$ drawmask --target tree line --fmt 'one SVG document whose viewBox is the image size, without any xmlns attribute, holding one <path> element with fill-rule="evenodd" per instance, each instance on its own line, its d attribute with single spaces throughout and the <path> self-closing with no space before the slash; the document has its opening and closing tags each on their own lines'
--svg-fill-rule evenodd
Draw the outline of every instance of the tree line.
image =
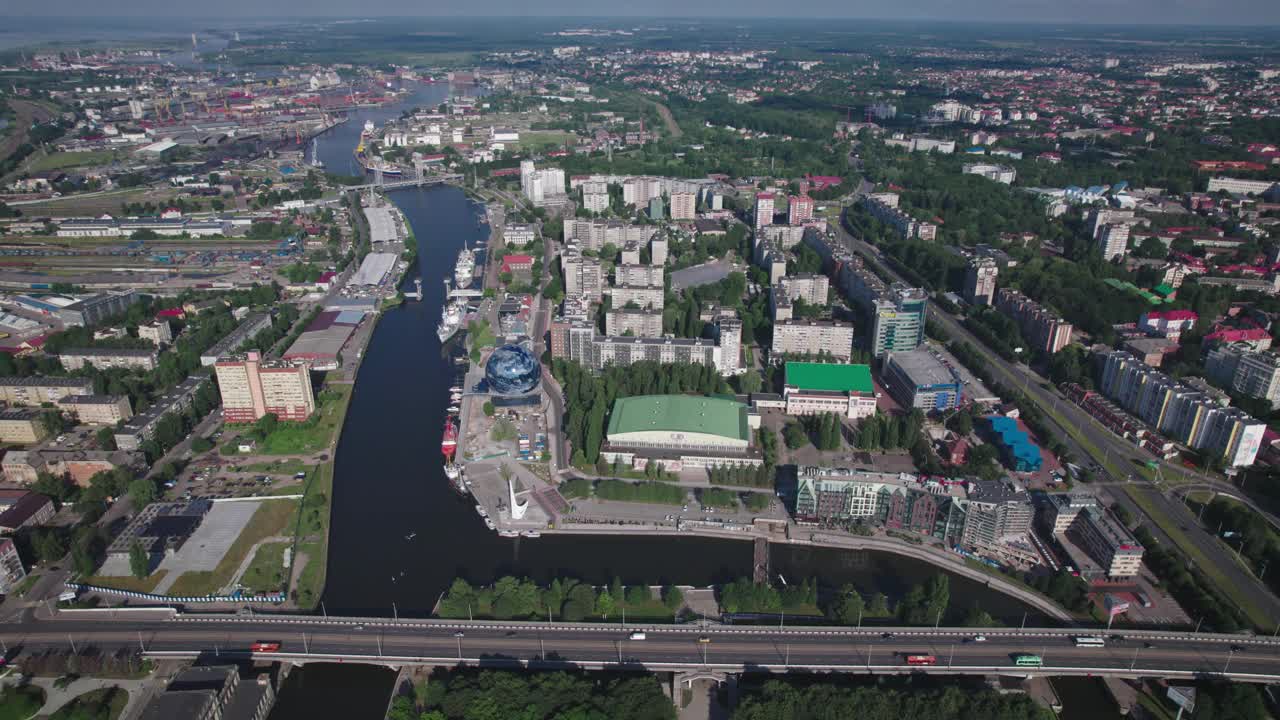
<svg viewBox="0 0 1280 720">
<path fill-rule="evenodd" d="M 387 713 L 387 720 L 505 720 L 518 717 L 522 720 L 556 720 L 610 718 L 618 720 L 675 720 L 674 704 L 664 693 L 657 677 L 651 674 L 631 674 L 593 673 L 582 671 L 533 672 L 498 670 L 459 669 L 432 673 L 429 679 L 414 687 L 412 694 L 396 695 Z"/>
</svg>

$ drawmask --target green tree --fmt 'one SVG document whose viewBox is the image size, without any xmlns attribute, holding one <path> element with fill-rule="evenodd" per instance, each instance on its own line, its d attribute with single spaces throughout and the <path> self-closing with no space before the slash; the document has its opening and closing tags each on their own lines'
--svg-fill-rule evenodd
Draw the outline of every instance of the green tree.
<svg viewBox="0 0 1280 720">
<path fill-rule="evenodd" d="M 495 413 L 495 407 L 491 401 L 486 401 L 482 407 L 483 413 L 488 417 L 492 417 Z"/>
<path fill-rule="evenodd" d="M 146 578 L 150 573 L 150 559 L 148 554 L 140 541 L 135 540 L 130 547 L 129 555 L 130 569 L 135 578 L 141 579 Z"/>
<path fill-rule="evenodd" d="M 137 509 L 141 509 L 154 502 L 159 498 L 159 493 L 155 482 L 149 478 L 142 477 L 134 480 L 128 485 L 128 494 Z"/>
<path fill-rule="evenodd" d="M 803 427 L 799 422 L 789 422 L 784 429 L 784 439 L 787 447 L 794 450 L 802 447 L 808 443 L 808 436 Z"/>
<path fill-rule="evenodd" d="M 683 605 L 684 601 L 683 592 L 679 587 L 672 585 L 666 585 L 662 591 L 662 599 L 665 606 L 673 612 L 677 610 Z"/>
<path fill-rule="evenodd" d="M 613 614 L 615 607 L 615 600 L 613 596 L 607 588 L 600 591 L 595 604 L 595 611 L 597 615 L 603 618 L 608 618 Z"/>
<path fill-rule="evenodd" d="M 110 427 L 105 427 L 98 430 L 95 435 L 96 442 L 99 448 L 110 451 L 117 448 L 115 440 L 115 429 Z"/>
</svg>

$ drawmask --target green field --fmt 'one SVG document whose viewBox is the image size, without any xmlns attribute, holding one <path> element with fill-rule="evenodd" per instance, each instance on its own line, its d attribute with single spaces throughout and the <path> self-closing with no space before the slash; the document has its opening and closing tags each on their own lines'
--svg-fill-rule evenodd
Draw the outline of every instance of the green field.
<svg viewBox="0 0 1280 720">
<path fill-rule="evenodd" d="M 40 172 L 86 166 L 93 166 L 105 164 L 111 162 L 115 156 L 114 151 L 90 151 L 86 152 L 59 152 L 34 159 L 27 170 L 31 172 Z"/>
<path fill-rule="evenodd" d="M 280 423 L 277 428 L 260 443 L 257 452 L 272 455 L 298 455 L 319 452 L 332 448 L 332 441 L 345 413 L 352 385 L 333 385 L 320 392 L 318 413 L 305 423 Z"/>
<path fill-rule="evenodd" d="M 572 133 L 558 130 L 547 130 L 545 131 L 520 131 L 520 139 L 518 144 L 522 149 L 531 150 L 537 150 L 552 147 L 558 147 L 567 143 L 574 144 L 578 137 Z"/>
<path fill-rule="evenodd" d="M 262 593 L 282 590 L 284 577 L 283 559 L 284 551 L 291 545 L 287 542 L 271 542 L 259 546 L 249 566 L 239 581 L 245 588 L 253 592 Z"/>
<path fill-rule="evenodd" d="M 59 708 L 53 715 L 49 716 L 49 720 L 81 720 L 85 719 L 102 720 L 117 720 L 128 703 L 129 693 L 121 688 L 114 686 L 85 692 Z"/>
</svg>

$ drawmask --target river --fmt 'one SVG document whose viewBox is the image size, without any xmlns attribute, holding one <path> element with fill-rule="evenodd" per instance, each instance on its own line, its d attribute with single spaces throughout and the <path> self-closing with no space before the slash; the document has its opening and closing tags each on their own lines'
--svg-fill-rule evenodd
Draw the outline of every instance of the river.
<svg viewBox="0 0 1280 720">
<path fill-rule="evenodd" d="M 752 546 L 746 542 L 693 537 L 571 536 L 505 539 L 486 529 L 470 503 L 454 494 L 443 474 L 439 446 L 453 369 L 434 333 L 443 300 L 443 281 L 465 239 L 473 244 L 488 232 L 475 221 L 480 208 L 455 187 L 395 191 L 390 197 L 404 212 L 418 240 L 424 301 L 407 303 L 383 314 L 368 346 L 337 451 L 327 584 L 323 595 L 324 611 L 333 614 L 425 616 L 455 576 L 484 584 L 509 573 L 545 581 L 557 576 L 571 576 L 602 584 L 617 575 L 626 583 L 669 583 L 705 585 L 751 574 Z M 902 556 L 774 544 L 770 556 L 772 571 L 792 581 L 815 576 L 832 585 L 850 581 L 866 593 L 883 592 L 893 598 L 939 571 L 934 565 Z M 287 685 L 274 720 L 319 716 L 354 682 L 365 689 L 390 685 L 389 673 L 354 676 L 350 667 L 319 665 L 297 669 Z M 331 172 L 343 169 L 365 120 L 397 117 L 402 109 L 442 102 L 448 88 L 425 84 L 397 106 L 355 111 L 348 123 L 321 135 L 319 153 Z M 975 605 L 1008 622 L 1019 622 L 1026 608 L 1016 601 L 964 578 L 951 576 L 952 611 L 956 618 Z"/>
</svg>

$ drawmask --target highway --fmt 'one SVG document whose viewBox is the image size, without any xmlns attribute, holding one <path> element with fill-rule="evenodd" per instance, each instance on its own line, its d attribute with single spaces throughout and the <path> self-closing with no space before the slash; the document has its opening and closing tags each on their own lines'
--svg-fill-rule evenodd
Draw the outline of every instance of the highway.
<svg viewBox="0 0 1280 720">
<path fill-rule="evenodd" d="M 1280 642 L 1272 638 L 1172 632 L 1125 632 L 1124 637 L 1095 633 L 1108 638 L 1105 647 L 1076 647 L 1074 637 L 1089 631 L 1049 629 L 967 628 L 874 628 L 699 626 L 444 621 L 306 617 L 184 616 L 157 618 L 154 614 L 118 615 L 109 623 L 99 617 L 67 619 L 64 611 L 59 619 L 34 623 L 0 625 L 0 637 L 12 661 L 21 665 L 19 652 L 50 648 L 103 649 L 136 648 L 153 657 L 236 657 L 277 658 L 300 662 L 329 661 L 438 665 L 468 664 L 567 666 L 591 668 L 642 667 L 653 670 L 801 670 L 886 673 L 927 672 L 965 674 L 1002 672 L 1093 675 L 1180 677 L 1224 675 L 1243 681 L 1280 681 Z M 1020 653 L 1043 657 L 1044 669 L 1016 668 L 1013 658 Z M 280 643 L 277 652 L 253 654 L 249 646 L 258 641 Z M 935 666 L 907 665 L 906 655 L 933 655 Z M 638 631 L 645 639 L 632 639 Z"/>
<path fill-rule="evenodd" d="M 1179 525 L 1185 537 L 1206 557 L 1213 561 L 1214 570 L 1235 586 L 1249 592 L 1252 602 L 1270 618 L 1280 619 L 1280 599 L 1248 570 L 1235 561 L 1234 556 L 1211 535 L 1200 527 L 1184 504 L 1166 495 L 1161 488 L 1146 481 L 1139 473 L 1139 468 L 1154 457 L 1111 432 L 1066 398 L 1041 385 L 1041 378 L 1024 365 L 1011 363 L 989 349 L 954 317 L 930 301 L 929 317 L 936 322 L 954 339 L 966 341 L 982 357 L 996 380 L 1009 387 L 1020 389 L 1045 411 L 1044 416 L 1078 457 L 1092 457 L 1104 467 L 1119 466 L 1135 480 L 1130 488 L 1117 488 L 1112 495 L 1136 517 L 1150 517 L 1125 490 L 1141 494 L 1144 501 Z M 834 225 L 846 247 L 889 277 L 906 282 L 883 261 L 877 249 L 848 233 L 842 223 Z M 1201 486 L 1207 484 L 1231 490 L 1237 495 L 1244 496 L 1232 486 L 1209 479 L 1176 463 L 1161 462 L 1161 472 L 1166 476 L 1172 475 Z M 1102 453 L 1101 457 L 1083 447 L 1054 417 L 1054 413 L 1060 416 Z M 1179 547 L 1154 521 L 1147 524 L 1160 542 L 1170 547 Z M 1093 483 L 1113 487 L 1128 483 L 1128 477 L 1120 477 L 1117 482 Z"/>
</svg>

